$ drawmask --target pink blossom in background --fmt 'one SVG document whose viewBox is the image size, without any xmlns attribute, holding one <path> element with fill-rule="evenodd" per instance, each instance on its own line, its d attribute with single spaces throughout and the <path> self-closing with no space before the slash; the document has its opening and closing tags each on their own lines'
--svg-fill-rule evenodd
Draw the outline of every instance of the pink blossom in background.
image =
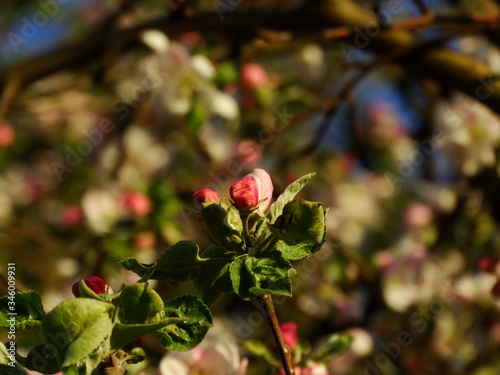
<svg viewBox="0 0 500 375">
<path fill-rule="evenodd" d="M 210 329 L 202 343 L 194 349 L 184 352 L 178 352 L 172 351 L 167 353 L 160 362 L 159 367 L 159 375 L 186 375 L 199 374 L 222 375 L 242 375 L 246 374 L 248 363 L 246 358 L 241 359 L 239 354 L 238 347 L 232 336 L 227 333 L 221 331 L 220 325 L 216 325 Z"/>
<path fill-rule="evenodd" d="M 143 193 L 138 191 L 130 191 L 125 193 L 122 197 L 122 201 L 124 206 L 129 212 L 135 216 L 143 216 L 147 215 L 150 211 L 151 207 L 151 203 L 149 197 Z"/>
<path fill-rule="evenodd" d="M 260 65 L 256 63 L 244 63 L 241 69 L 241 78 L 244 85 L 250 88 L 257 88 L 262 86 L 268 83 L 269 79 L 268 75 L 265 69 Z"/>
<path fill-rule="evenodd" d="M 155 247 L 156 243 L 156 239 L 154 233 L 150 232 L 141 232 L 136 235 L 133 240 L 133 244 L 134 248 L 139 249 L 152 249 Z"/>
<path fill-rule="evenodd" d="M 262 146 L 255 141 L 248 139 L 239 142 L 236 147 L 234 153 L 234 158 L 241 164 L 243 168 L 251 168 L 257 165 L 261 162 L 262 158 Z"/>
<path fill-rule="evenodd" d="M 406 210 L 404 215 L 406 224 L 408 225 L 408 227 L 416 229 L 425 227 L 429 225 L 432 221 L 433 217 L 433 213 L 430 207 L 424 204 L 420 203 L 414 203 L 409 206 Z"/>
<path fill-rule="evenodd" d="M 4 124 L 0 124 L 0 148 L 6 148 L 12 145 L 15 139 L 15 132 L 12 126 L 6 123 L 2 123 Z"/>
<path fill-rule="evenodd" d="M 479 268 L 485 272 L 494 274 L 499 264 L 498 260 L 492 257 L 484 257 L 479 260 L 479 265 L 478 263 Z"/>
<path fill-rule="evenodd" d="M 293 350 L 297 345 L 299 340 L 298 337 L 297 328 L 297 324 L 294 322 L 285 322 L 280 325 L 280 326 L 285 343 Z"/>
<path fill-rule="evenodd" d="M 84 218 L 84 214 L 83 210 L 80 206 L 74 205 L 70 205 L 63 209 L 60 215 L 59 222 L 61 229 L 66 230 L 72 229 L 78 227 L 82 222 Z"/>
</svg>

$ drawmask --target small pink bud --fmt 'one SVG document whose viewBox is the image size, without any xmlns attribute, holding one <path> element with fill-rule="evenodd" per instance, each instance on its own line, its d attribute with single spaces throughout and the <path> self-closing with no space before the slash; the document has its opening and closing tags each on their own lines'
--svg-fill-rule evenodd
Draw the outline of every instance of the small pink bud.
<svg viewBox="0 0 500 375">
<path fill-rule="evenodd" d="M 292 350 L 296 347 L 298 343 L 297 324 L 294 322 L 286 322 L 280 325 L 280 327 L 282 332 L 283 338 L 285 342 Z"/>
<path fill-rule="evenodd" d="M 254 169 L 252 173 L 247 175 L 241 180 L 232 185 L 230 189 L 230 195 L 234 203 L 240 211 L 247 211 L 259 208 L 262 212 L 266 210 L 271 203 L 273 189 L 273 185 L 270 177 L 268 173 L 262 169 Z"/>
<path fill-rule="evenodd" d="M 211 203 L 215 203 L 219 202 L 219 198 L 218 193 L 213 190 L 209 189 L 203 189 L 194 193 L 192 198 L 193 198 L 194 203 L 198 209 L 202 208 L 204 204 Z"/>
<path fill-rule="evenodd" d="M 0 123 L 0 148 L 6 148 L 8 147 L 14 142 L 15 138 L 15 134 L 14 130 L 11 125 L 10 125 L 6 123 L 2 123 L 1 125 Z"/>
<path fill-rule="evenodd" d="M 250 88 L 257 88 L 262 86 L 266 84 L 269 80 L 268 75 L 265 69 L 261 65 L 254 63 L 244 63 L 241 69 L 241 75 L 242 81 L 244 85 Z"/>
<path fill-rule="evenodd" d="M 123 204 L 128 211 L 135 216 L 143 216 L 147 215 L 150 211 L 151 207 L 151 203 L 149 197 L 143 193 L 138 191 L 131 191 L 124 194 L 122 198 Z"/>
<path fill-rule="evenodd" d="M 86 276 L 88 277 L 84 277 L 76 282 L 72 285 L 72 292 L 75 297 L 80 297 L 79 286 L 80 281 L 82 281 L 92 290 L 97 294 L 101 294 L 106 293 L 106 292 L 108 288 L 104 281 L 104 280 L 97 276 Z"/>
</svg>

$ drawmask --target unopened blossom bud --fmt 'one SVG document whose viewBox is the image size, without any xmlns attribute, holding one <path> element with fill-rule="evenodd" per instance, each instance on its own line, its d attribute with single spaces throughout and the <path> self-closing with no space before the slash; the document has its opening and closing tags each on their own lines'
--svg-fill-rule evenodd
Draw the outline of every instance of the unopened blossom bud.
<svg viewBox="0 0 500 375">
<path fill-rule="evenodd" d="M 247 175 L 241 180 L 232 185 L 230 189 L 230 195 L 234 203 L 240 211 L 249 211 L 258 208 L 262 211 L 265 211 L 269 206 L 271 202 L 273 187 L 271 179 L 268 173 L 261 169 L 254 169 L 252 173 Z"/>
<path fill-rule="evenodd" d="M 218 193 L 213 190 L 209 189 L 203 189 L 194 193 L 192 198 L 193 198 L 194 203 L 198 209 L 202 209 L 201 208 L 208 203 L 215 203 L 219 202 L 219 198 Z"/>
<path fill-rule="evenodd" d="M 253 177 L 245 176 L 242 180 L 238 181 L 231 186 L 230 190 L 230 194 L 231 198 L 240 211 L 249 211 L 254 209 L 258 206 L 259 198 L 258 188 L 257 182 Z"/>
<path fill-rule="evenodd" d="M 82 280 L 92 291 L 93 291 L 97 294 L 103 294 L 107 292 L 108 287 L 105 283 L 104 280 L 97 276 L 87 276 L 79 280 L 72 285 L 72 292 L 75 297 L 80 297 L 79 285 Z"/>
</svg>

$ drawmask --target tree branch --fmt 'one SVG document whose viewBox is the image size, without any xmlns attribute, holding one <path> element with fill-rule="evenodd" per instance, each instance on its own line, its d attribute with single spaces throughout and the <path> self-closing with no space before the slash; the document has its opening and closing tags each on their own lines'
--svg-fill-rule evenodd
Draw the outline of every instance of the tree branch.
<svg viewBox="0 0 500 375">
<path fill-rule="evenodd" d="M 263 35 L 265 29 L 286 32 L 293 36 L 298 36 L 318 31 L 350 43 L 358 49 L 367 49 L 380 55 L 386 54 L 398 49 L 410 49 L 420 42 L 418 38 L 398 24 L 391 26 L 387 29 L 381 30 L 376 16 L 350 0 L 325 0 L 299 9 L 283 12 L 264 12 L 226 13 L 222 23 L 216 13 L 202 13 L 189 17 L 181 17 L 171 18 L 170 14 L 128 29 L 99 31 L 89 36 L 85 40 L 62 47 L 45 55 L 23 63 L 0 74 L 0 87 L 3 91 L 10 77 L 16 77 L 21 88 L 43 77 L 61 70 L 75 67 L 101 57 L 111 48 L 126 50 L 138 45 L 140 33 L 147 29 L 157 29 L 165 32 L 172 37 L 188 31 L 196 31 L 202 33 L 206 39 L 212 42 L 230 40 L 236 37 L 250 41 Z M 500 83 L 492 80 L 493 72 L 486 66 L 465 55 L 442 48 L 436 48 L 425 51 L 415 59 L 400 60 L 401 64 L 417 73 L 425 75 L 445 87 L 457 89 L 481 101 L 500 114 Z M 418 22 L 407 20 L 405 27 L 412 29 L 426 25 L 440 24 L 444 22 L 461 23 L 470 26 L 468 33 L 488 32 L 499 28 L 500 15 L 462 15 L 434 16 L 425 15 L 419 18 Z M 366 42 L 360 43 L 359 33 L 364 33 L 368 38 Z"/>
</svg>

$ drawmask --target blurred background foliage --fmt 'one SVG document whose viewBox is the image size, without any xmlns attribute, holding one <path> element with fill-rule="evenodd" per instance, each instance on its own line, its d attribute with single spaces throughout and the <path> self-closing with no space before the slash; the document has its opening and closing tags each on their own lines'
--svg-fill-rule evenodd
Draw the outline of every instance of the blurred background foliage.
<svg viewBox="0 0 500 375">
<path fill-rule="evenodd" d="M 208 186 L 228 198 L 228 186 L 256 167 L 264 168 L 271 174 L 277 195 L 293 180 L 313 170 L 318 174 L 302 197 L 323 202 L 329 207 L 327 244 L 315 257 L 295 264 L 294 297 L 276 302 L 281 321 L 296 321 L 302 341 L 312 343 L 331 333 L 348 332 L 355 338 L 352 349 L 328 363 L 330 374 L 498 374 L 500 370 L 499 265 L 500 250 L 499 153 L 500 127 L 497 77 L 500 71 L 499 37 L 500 6 L 497 1 L 353 1 L 152 1 L 39 0 L 0 4 L 0 268 L 0 293 L 5 294 L 6 262 L 16 262 L 18 290 L 39 290 L 47 310 L 71 296 L 71 284 L 84 275 L 99 275 L 116 290 L 137 279 L 117 266 L 117 260 L 132 256 L 149 263 L 175 242 L 185 239 L 196 241 L 202 250 L 211 242 L 190 200 L 193 192 Z M 250 356 L 249 373 L 264 373 L 264 366 L 242 347 L 245 339 L 271 341 L 267 325 L 252 314 L 257 308 L 228 294 L 212 306 L 216 316 L 226 322 L 226 332 L 234 336 L 242 357 Z M 149 360 L 134 373 L 155 374 L 164 352 L 153 337 L 145 340 Z M 170 288 L 160 283 L 154 286 L 165 299 L 196 291 L 189 285 Z M 21 344 L 34 344 L 35 336 L 18 334 Z"/>
</svg>

